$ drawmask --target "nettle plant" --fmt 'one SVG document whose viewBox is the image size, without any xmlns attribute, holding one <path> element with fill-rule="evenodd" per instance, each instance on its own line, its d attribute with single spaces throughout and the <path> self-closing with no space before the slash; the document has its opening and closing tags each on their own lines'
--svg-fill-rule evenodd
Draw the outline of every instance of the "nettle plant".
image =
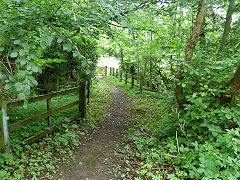
<svg viewBox="0 0 240 180">
<path fill-rule="evenodd" d="M 234 101 L 230 103 L 224 103 L 222 98 L 225 94 L 229 94 L 230 89 L 226 84 L 231 80 L 234 75 L 234 69 L 237 64 L 239 60 L 239 57 L 234 55 L 221 59 L 217 59 L 214 57 L 207 56 L 200 52 L 196 53 L 196 57 L 193 61 L 192 64 L 187 66 L 184 70 L 184 81 L 181 83 L 184 88 L 184 94 L 188 103 L 185 107 L 185 112 L 183 119 L 186 120 L 187 125 L 191 127 L 191 134 L 195 133 L 207 135 L 206 127 L 210 131 L 213 136 L 218 136 L 218 133 L 221 133 L 223 129 L 236 127 L 240 125 L 239 116 L 240 116 L 239 109 L 240 106 L 238 101 Z"/>
<path fill-rule="evenodd" d="M 180 160 L 182 167 L 188 171 L 191 178 L 200 178 L 207 179 L 211 178 L 216 179 L 237 179 L 240 177 L 239 170 L 239 148 L 240 143 L 239 139 L 240 111 L 240 103 L 237 97 L 230 102 L 226 102 L 225 99 L 230 97 L 231 88 L 228 84 L 234 76 L 235 70 L 239 63 L 239 50 L 235 49 L 224 56 L 220 57 L 217 55 L 212 56 L 205 53 L 197 48 L 196 54 L 191 64 L 184 68 L 184 80 L 178 82 L 183 88 L 183 93 L 186 98 L 187 103 L 184 107 L 184 111 L 180 112 L 178 122 L 181 127 L 182 128 L 177 130 L 183 134 L 179 139 L 180 146 L 179 151 L 177 149 L 176 142 L 172 142 L 175 152 L 179 152 L 187 160 Z"/>
</svg>

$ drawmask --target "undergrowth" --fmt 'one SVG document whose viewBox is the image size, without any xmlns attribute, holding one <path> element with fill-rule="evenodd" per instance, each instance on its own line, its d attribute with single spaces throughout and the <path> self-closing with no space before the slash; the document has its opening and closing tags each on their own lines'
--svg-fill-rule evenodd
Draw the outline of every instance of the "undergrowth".
<svg viewBox="0 0 240 180">
<path fill-rule="evenodd" d="M 12 144 L 10 154 L 0 154 L 0 179 L 6 180 L 25 179 L 52 179 L 58 170 L 60 164 L 72 161 L 75 157 L 77 147 L 81 145 L 82 138 L 93 129 L 97 127 L 98 124 L 104 120 L 103 116 L 104 110 L 108 107 L 108 103 L 107 99 L 111 99 L 112 92 L 107 85 L 103 84 L 99 80 L 95 80 L 91 89 L 90 103 L 88 104 L 87 111 L 87 117 L 83 122 L 83 120 L 71 122 L 67 122 L 67 118 L 73 115 L 77 112 L 78 108 L 73 108 L 66 112 L 57 114 L 53 119 L 55 124 L 56 123 L 65 119 L 66 123 L 57 131 L 33 144 L 29 145 L 21 145 L 16 143 L 28 135 L 32 135 L 34 128 L 34 132 L 41 131 L 47 126 L 42 122 L 47 120 L 43 120 L 30 127 L 20 131 L 10 134 L 10 141 Z M 15 111 L 10 111 L 11 118 L 10 122 L 13 122 L 22 118 L 26 118 L 33 115 L 43 111 L 46 105 L 41 103 L 35 103 L 34 106 L 30 106 L 26 109 L 20 108 Z M 72 101 L 77 98 L 78 98 L 76 94 L 72 94 L 59 98 L 53 99 L 54 106 L 61 106 Z"/>
<path fill-rule="evenodd" d="M 217 129 L 213 124 L 208 127 L 211 133 L 204 136 L 191 133 L 187 130 L 190 125 L 180 120 L 182 116 L 176 109 L 172 91 L 152 94 L 152 92 L 143 91 L 143 93 L 139 95 L 139 88 L 130 89 L 130 85 L 126 85 L 114 77 L 106 77 L 106 80 L 112 84 L 122 88 L 127 94 L 132 101 L 132 110 L 133 118 L 129 120 L 129 135 L 126 139 L 125 146 L 121 152 L 124 166 L 123 171 L 121 167 L 116 173 L 116 177 L 120 175 L 123 179 L 153 179 L 157 180 L 162 179 L 238 179 L 240 178 L 240 128 L 224 129 Z M 235 117 L 239 117 L 239 113 L 235 113 Z M 227 107 L 221 109 L 226 111 Z"/>
</svg>

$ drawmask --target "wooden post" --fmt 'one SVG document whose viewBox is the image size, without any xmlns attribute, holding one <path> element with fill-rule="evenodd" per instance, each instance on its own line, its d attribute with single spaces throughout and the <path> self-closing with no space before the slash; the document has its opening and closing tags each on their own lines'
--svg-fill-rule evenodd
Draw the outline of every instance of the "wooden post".
<svg viewBox="0 0 240 180">
<path fill-rule="evenodd" d="M 91 81 L 89 78 L 87 81 L 87 104 L 89 104 L 90 100 L 90 89 Z M 107 66 L 106 65 L 106 67 L 107 67 Z M 106 73 L 105 72 L 105 74 L 106 74 Z"/>
<path fill-rule="evenodd" d="M 105 78 L 107 75 L 107 66 L 105 66 Z"/>
<path fill-rule="evenodd" d="M 120 83 L 122 80 L 122 70 L 120 70 Z"/>
<path fill-rule="evenodd" d="M 114 73 L 115 69 L 113 67 L 112 76 L 115 76 L 115 71 Z"/>
<path fill-rule="evenodd" d="M 110 77 L 112 74 L 112 68 L 110 66 Z"/>
<path fill-rule="evenodd" d="M 9 142 L 8 125 L 7 108 L 6 102 L 3 96 L 0 96 L 0 151 L 4 153 L 9 153 L 10 149 L 9 151 Z"/>
<path fill-rule="evenodd" d="M 118 79 L 118 69 L 116 69 L 116 76 Z"/>
<path fill-rule="evenodd" d="M 134 74 L 132 74 L 132 77 L 131 88 L 134 88 Z"/>
<path fill-rule="evenodd" d="M 51 109 L 51 98 L 48 98 L 47 101 L 47 111 L 50 111 Z M 52 125 L 52 116 L 50 116 L 52 115 L 48 116 L 48 126 L 51 127 Z"/>
<path fill-rule="evenodd" d="M 127 84 L 128 74 L 126 71 L 125 76 L 125 84 Z"/>
<path fill-rule="evenodd" d="M 54 80 L 54 89 L 55 91 L 59 91 L 59 77 L 57 76 L 59 76 L 58 74 Z"/>
<path fill-rule="evenodd" d="M 142 93 L 143 87 L 143 76 L 141 74 L 140 79 L 140 93 Z"/>
<path fill-rule="evenodd" d="M 86 78 L 82 78 L 84 79 L 81 79 L 79 86 L 80 86 L 79 93 L 79 113 L 81 114 L 80 117 L 82 118 L 86 118 Z"/>
</svg>

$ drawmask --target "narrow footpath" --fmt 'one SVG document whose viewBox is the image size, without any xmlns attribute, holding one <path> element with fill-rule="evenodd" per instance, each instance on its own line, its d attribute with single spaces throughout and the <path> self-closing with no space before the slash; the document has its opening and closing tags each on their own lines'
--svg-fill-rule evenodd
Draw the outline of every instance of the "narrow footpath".
<svg viewBox="0 0 240 180">
<path fill-rule="evenodd" d="M 119 157 L 115 155 L 116 144 L 121 144 L 124 133 L 124 130 L 128 130 L 125 124 L 130 117 L 130 109 L 128 101 L 126 95 L 120 90 L 113 86 L 108 84 L 114 93 L 114 97 L 109 108 L 105 112 L 104 116 L 105 120 L 96 131 L 92 134 L 91 138 L 84 143 L 79 150 L 78 154 L 74 162 L 72 162 L 71 166 L 64 167 L 62 175 L 61 175 L 53 179 L 70 180 L 113 180 L 118 179 L 114 175 L 107 172 L 117 166 L 119 162 Z M 106 83 L 103 79 L 102 82 Z"/>
</svg>

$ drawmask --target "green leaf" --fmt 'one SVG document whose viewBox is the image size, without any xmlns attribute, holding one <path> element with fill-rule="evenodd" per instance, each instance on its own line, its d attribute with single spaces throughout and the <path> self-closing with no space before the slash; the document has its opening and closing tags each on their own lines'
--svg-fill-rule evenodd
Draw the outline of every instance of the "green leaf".
<svg viewBox="0 0 240 180">
<path fill-rule="evenodd" d="M 4 47 L 0 47 L 0 50 L 1 52 L 4 51 Z"/>
<path fill-rule="evenodd" d="M 20 62 L 21 65 L 25 65 L 27 62 L 27 61 L 22 59 Z"/>
<path fill-rule="evenodd" d="M 226 114 L 227 119 L 231 119 L 232 117 L 230 114 Z"/>
<path fill-rule="evenodd" d="M 9 90 L 11 87 L 11 85 L 10 84 L 6 84 L 4 88 L 5 90 Z"/>
<path fill-rule="evenodd" d="M 88 69 L 87 68 L 86 73 L 87 75 L 91 73 L 92 72 Z"/>
<path fill-rule="evenodd" d="M 47 41 L 48 42 L 46 42 L 48 46 L 50 46 L 53 40 L 53 37 L 52 36 L 48 36 Z"/>
<path fill-rule="evenodd" d="M 14 85 L 17 91 L 22 91 L 23 90 L 23 86 L 22 83 L 18 82 L 16 83 L 14 84 L 16 85 Z"/>
<path fill-rule="evenodd" d="M 11 58 L 16 58 L 18 55 L 18 53 L 16 52 L 12 52 L 10 55 Z"/>
<path fill-rule="evenodd" d="M 64 44 L 63 46 L 63 50 L 70 52 L 72 50 L 72 46 L 69 44 Z"/>
<path fill-rule="evenodd" d="M 44 42 L 41 42 L 40 45 L 43 49 L 46 49 L 47 46 L 46 45 Z"/>
<path fill-rule="evenodd" d="M 25 94 L 24 93 L 20 93 L 18 96 L 18 100 L 25 100 Z"/>
<path fill-rule="evenodd" d="M 18 45 L 22 44 L 21 43 L 21 41 L 19 40 L 15 40 L 13 44 Z"/>
<path fill-rule="evenodd" d="M 25 55 L 25 51 L 24 50 L 20 50 L 19 54 L 20 56 L 24 56 Z"/>
<path fill-rule="evenodd" d="M 38 82 L 34 79 L 32 79 L 32 84 L 36 86 L 37 84 L 38 86 Z"/>
<path fill-rule="evenodd" d="M 59 44 L 63 42 L 63 41 L 60 37 L 58 40 L 57 38 L 57 43 L 59 43 Z"/>
<path fill-rule="evenodd" d="M 81 62 L 83 63 L 81 64 L 84 69 L 87 65 L 87 62 L 85 60 Z"/>
<path fill-rule="evenodd" d="M 27 68 L 28 71 L 32 69 L 32 66 L 30 65 L 28 65 Z"/>
<path fill-rule="evenodd" d="M 21 70 L 18 72 L 19 79 L 20 78 L 21 79 L 25 79 L 25 71 Z"/>
<path fill-rule="evenodd" d="M 73 53 L 73 57 L 77 57 L 79 55 L 77 51 L 74 51 Z"/>
<path fill-rule="evenodd" d="M 31 87 L 29 85 L 25 85 L 24 88 L 24 89 L 29 90 L 30 90 Z"/>
<path fill-rule="evenodd" d="M 33 70 L 31 71 L 38 72 L 38 67 L 35 65 L 33 65 L 31 69 Z"/>
</svg>

